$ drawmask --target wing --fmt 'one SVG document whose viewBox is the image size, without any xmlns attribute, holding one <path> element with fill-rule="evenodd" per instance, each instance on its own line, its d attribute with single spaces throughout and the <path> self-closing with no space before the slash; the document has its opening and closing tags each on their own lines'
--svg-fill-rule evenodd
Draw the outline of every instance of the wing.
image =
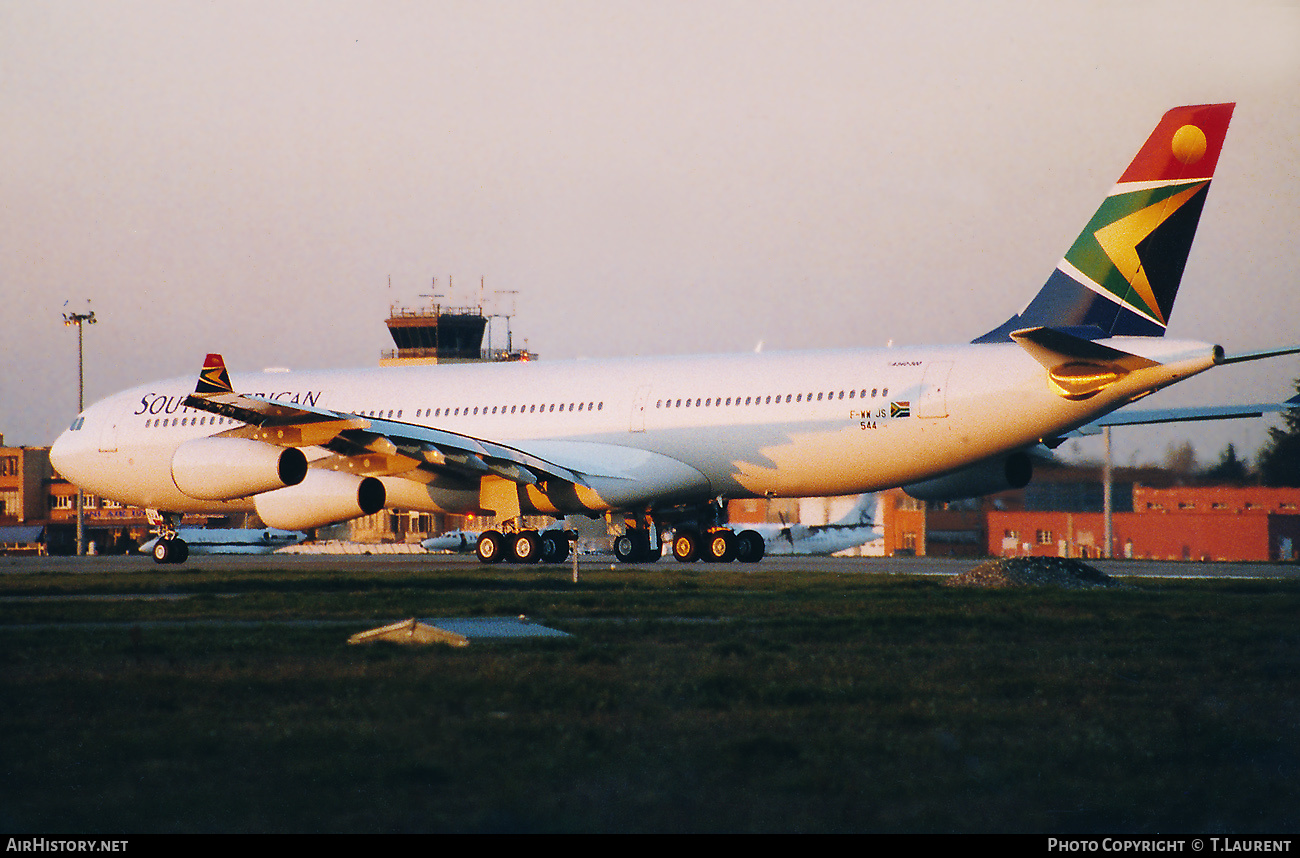
<svg viewBox="0 0 1300 858">
<path fill-rule="evenodd" d="M 492 474 L 515 483 L 533 485 L 550 478 L 589 488 L 588 475 L 511 446 L 435 428 L 276 401 L 234 392 L 221 355 L 209 353 L 194 393 L 187 397 L 185 406 L 237 419 L 248 425 L 223 434 L 292 447 L 319 446 L 335 455 L 312 465 L 367 476 L 397 475 L 417 468 L 473 479 Z"/>
</svg>

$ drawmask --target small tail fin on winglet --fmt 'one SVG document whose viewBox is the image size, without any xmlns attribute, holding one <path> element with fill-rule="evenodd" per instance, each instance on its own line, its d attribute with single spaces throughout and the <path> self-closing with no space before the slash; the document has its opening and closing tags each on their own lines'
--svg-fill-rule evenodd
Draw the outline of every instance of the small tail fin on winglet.
<svg viewBox="0 0 1300 858">
<path fill-rule="evenodd" d="M 232 393 L 233 389 L 230 380 L 222 355 L 211 353 L 206 356 L 204 365 L 199 375 L 195 390 L 195 394 L 215 394 Z"/>
<path fill-rule="evenodd" d="M 973 342 L 1006 342 L 1012 331 L 1034 327 L 1065 328 L 1087 338 L 1164 335 L 1194 235 L 1235 104 L 1180 106 L 1167 112 L 1125 172 L 1034 299 L 1020 313 Z"/>
</svg>

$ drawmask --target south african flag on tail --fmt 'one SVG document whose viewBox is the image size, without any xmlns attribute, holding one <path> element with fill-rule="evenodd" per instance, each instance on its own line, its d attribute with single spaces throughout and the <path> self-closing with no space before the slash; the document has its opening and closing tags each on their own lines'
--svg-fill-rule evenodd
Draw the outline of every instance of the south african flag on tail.
<svg viewBox="0 0 1300 858">
<path fill-rule="evenodd" d="M 228 373 L 221 355 L 209 353 L 206 358 L 204 365 L 199 375 L 195 390 L 195 394 L 212 394 L 231 393 L 233 390 Z"/>
<path fill-rule="evenodd" d="M 1034 327 L 1069 328 L 1076 335 L 1091 339 L 1119 336 L 1162 336 L 1165 332 L 1200 216 L 1235 104 L 1183 106 L 1168 111 L 1038 294 L 1023 311 L 973 342 L 1007 342 L 1012 331 Z"/>
</svg>

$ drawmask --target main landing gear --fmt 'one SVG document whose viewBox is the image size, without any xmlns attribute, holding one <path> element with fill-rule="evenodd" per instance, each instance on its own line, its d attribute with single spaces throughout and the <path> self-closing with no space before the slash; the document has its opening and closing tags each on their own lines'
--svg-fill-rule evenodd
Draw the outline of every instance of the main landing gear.
<svg viewBox="0 0 1300 858">
<path fill-rule="evenodd" d="M 720 499 L 705 505 L 694 511 L 694 517 L 684 519 L 676 525 L 671 543 L 673 556 L 678 562 L 689 563 L 698 560 L 714 563 L 737 562 L 756 563 L 765 555 L 765 544 L 761 535 L 753 530 L 747 530 L 737 533 L 721 523 L 725 506 Z M 662 532 L 647 512 L 642 521 L 631 515 L 625 521 L 625 533 L 614 541 L 614 551 L 617 558 L 624 562 L 652 562 L 660 559 L 661 549 L 658 538 L 651 539 L 651 531 Z"/>
<path fill-rule="evenodd" d="M 613 545 L 615 556 L 620 562 L 633 563 L 655 562 L 659 560 L 662 555 L 662 546 L 657 538 L 652 539 L 649 529 L 645 527 L 629 527 L 624 534 L 615 538 Z"/>
<path fill-rule="evenodd" d="M 738 562 L 755 563 L 761 560 L 765 553 L 765 544 L 761 535 L 752 530 L 745 530 L 738 534 L 729 528 L 715 527 L 702 533 L 689 527 L 679 527 L 674 534 L 672 546 L 673 555 L 678 562 L 687 563 L 699 560 L 713 563 Z"/>
<path fill-rule="evenodd" d="M 576 539 L 576 532 L 557 530 L 538 531 L 526 529 L 508 532 L 486 531 L 479 537 L 476 547 L 477 558 L 484 564 L 494 564 L 504 560 L 516 564 L 561 563 L 568 559 L 570 541 Z"/>
<path fill-rule="evenodd" d="M 183 514 L 150 510 L 146 510 L 146 516 L 158 536 L 152 551 L 155 562 L 161 564 L 177 564 L 185 562 L 190 554 L 188 544 L 178 536 L 178 528 Z"/>
</svg>

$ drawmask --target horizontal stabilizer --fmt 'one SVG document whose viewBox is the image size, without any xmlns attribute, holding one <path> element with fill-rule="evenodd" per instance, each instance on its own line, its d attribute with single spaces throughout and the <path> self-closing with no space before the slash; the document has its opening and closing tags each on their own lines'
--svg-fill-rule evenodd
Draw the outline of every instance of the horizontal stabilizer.
<svg viewBox="0 0 1300 858">
<path fill-rule="evenodd" d="M 1064 398 L 1075 400 L 1087 399 L 1135 370 L 1160 365 L 1155 361 L 1094 342 L 1054 328 L 1039 327 L 1012 331 L 1009 337 L 1048 370 L 1049 379 L 1055 391 Z"/>
<path fill-rule="evenodd" d="M 1292 346 L 1262 350 L 1234 355 L 1223 355 L 1216 358 L 1216 364 L 1223 365 L 1247 362 L 1300 353 L 1300 344 Z"/>
<path fill-rule="evenodd" d="M 1087 436 L 1100 434 L 1106 427 L 1215 420 L 1251 418 L 1300 407 L 1300 394 L 1284 402 L 1210 406 L 1195 406 L 1165 409 L 1125 409 L 1109 414 L 1094 422 L 1081 427 L 1070 434 Z"/>
</svg>

